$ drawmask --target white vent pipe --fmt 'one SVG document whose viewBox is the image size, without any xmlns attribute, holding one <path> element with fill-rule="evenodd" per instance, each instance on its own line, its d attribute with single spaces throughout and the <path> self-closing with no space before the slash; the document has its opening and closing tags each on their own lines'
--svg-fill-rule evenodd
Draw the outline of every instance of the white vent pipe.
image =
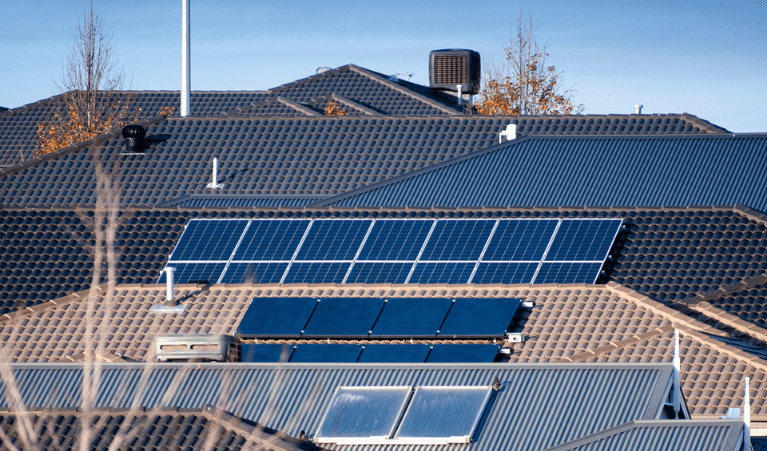
<svg viewBox="0 0 767 451">
<path fill-rule="evenodd" d="M 182 0 L 182 61 L 181 98 L 180 117 L 187 117 L 190 113 L 190 72 L 191 74 L 190 62 L 190 0 Z"/>
<path fill-rule="evenodd" d="M 743 410 L 744 432 L 744 450 L 749 451 L 751 450 L 751 439 L 750 428 L 751 424 L 750 415 L 750 393 L 749 386 L 750 378 L 746 376 L 745 383 Z"/>
<path fill-rule="evenodd" d="M 517 125 L 512 123 L 507 125 L 506 129 L 499 133 L 499 143 L 503 143 L 503 137 L 506 137 L 506 140 L 509 141 L 516 139 L 516 131 Z"/>
<path fill-rule="evenodd" d="M 672 403 L 676 418 L 680 418 L 681 404 L 681 392 L 680 371 L 681 365 L 679 341 L 679 330 L 674 330 L 674 344 L 673 367 L 673 378 L 672 399 Z"/>
<path fill-rule="evenodd" d="M 174 279 L 173 277 L 175 269 L 174 267 L 166 267 L 164 270 L 166 274 L 166 300 L 171 304 L 174 300 Z"/>
<path fill-rule="evenodd" d="M 643 107 L 643 105 L 637 104 L 634 105 L 636 115 L 637 114 L 641 114 L 641 111 Z"/>
<path fill-rule="evenodd" d="M 218 174 L 218 160 L 215 156 L 213 159 L 212 174 L 212 182 L 207 185 L 207 188 L 215 189 L 219 189 L 224 185 L 217 182 Z"/>
<path fill-rule="evenodd" d="M 462 105 L 462 89 L 463 85 L 459 84 L 458 86 L 457 84 L 458 100 L 458 105 Z"/>
</svg>

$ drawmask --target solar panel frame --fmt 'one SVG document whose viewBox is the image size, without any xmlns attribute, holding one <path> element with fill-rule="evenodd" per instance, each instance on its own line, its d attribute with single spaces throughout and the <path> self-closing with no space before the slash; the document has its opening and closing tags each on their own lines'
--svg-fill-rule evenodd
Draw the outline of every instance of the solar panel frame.
<svg viewBox="0 0 767 451">
<path fill-rule="evenodd" d="M 310 297 L 254 297 L 245 313 L 236 330 L 235 335 L 241 337 L 268 338 L 299 338 L 310 320 L 319 303 L 319 299 Z"/>
<path fill-rule="evenodd" d="M 218 282 L 226 267 L 226 262 L 203 262 L 181 263 L 170 262 L 165 266 L 175 268 L 173 279 L 175 284 L 185 284 L 189 283 L 198 284 L 214 284 Z M 164 270 L 159 277 L 158 283 L 162 284 L 166 283 L 166 274 Z"/>
<path fill-rule="evenodd" d="M 521 303 L 521 298 L 456 298 L 439 332 L 438 337 L 468 338 L 486 339 L 503 337 L 507 332 Z"/>
<path fill-rule="evenodd" d="M 504 263 L 494 262 L 480 262 L 469 283 L 478 284 L 530 284 L 539 266 L 539 262 L 508 262 Z"/>
<path fill-rule="evenodd" d="M 419 261 L 431 262 L 444 261 L 477 261 L 486 245 L 491 233 L 497 222 L 493 219 L 473 219 L 469 220 L 459 219 L 444 219 L 438 221 L 427 242 Z"/>
<path fill-rule="evenodd" d="M 402 344 L 380 343 L 373 343 L 366 345 L 358 359 L 358 363 L 425 363 L 431 347 L 427 344 Z"/>
<path fill-rule="evenodd" d="M 355 344 L 323 344 L 303 343 L 296 346 L 290 358 L 290 363 L 356 363 L 362 351 L 363 345 Z"/>
<path fill-rule="evenodd" d="M 268 263 L 250 263 L 230 262 L 220 280 L 223 284 L 241 284 L 245 283 L 260 284 L 275 284 L 280 282 L 290 262 Z"/>
<path fill-rule="evenodd" d="M 298 250 L 295 261 L 304 262 L 352 261 L 363 243 L 365 237 L 373 223 L 373 219 L 315 219 L 307 235 Z"/>
<path fill-rule="evenodd" d="M 451 298 L 388 298 L 370 334 L 370 338 L 386 339 L 421 338 L 435 338 L 448 313 L 453 302 Z"/>
<path fill-rule="evenodd" d="M 231 257 L 232 261 L 241 262 L 253 262 L 276 261 L 283 262 L 291 260 L 299 245 L 305 233 L 312 221 L 308 219 L 285 220 L 277 219 L 252 219 L 247 231 L 243 232 L 241 244 Z M 272 240 L 266 243 L 262 240 L 258 240 L 257 237 L 275 237 L 278 232 L 282 232 L 278 241 Z M 284 233 L 290 233 L 286 238 Z M 283 250 L 279 249 L 284 243 Z"/>
<path fill-rule="evenodd" d="M 405 284 L 409 275 L 414 263 L 390 262 L 377 263 L 361 262 L 357 261 L 352 265 L 344 283 L 357 283 L 376 284 L 380 283 Z"/>
<path fill-rule="evenodd" d="M 348 339 L 368 337 L 385 304 L 384 299 L 378 298 L 322 298 L 311 317 L 302 334 L 302 338 L 344 338 Z"/>
<path fill-rule="evenodd" d="M 562 220 L 544 260 L 548 262 L 587 262 L 604 261 L 618 234 L 622 223 L 621 219 L 572 218 Z"/>
<path fill-rule="evenodd" d="M 243 232 L 248 226 L 250 221 L 246 219 L 231 219 L 227 220 L 213 219 L 191 219 L 187 224 L 183 233 L 170 256 L 168 261 L 181 262 L 214 261 L 228 261 Z M 192 258 L 196 255 L 205 252 L 210 258 Z M 211 237 L 218 237 L 218 240 L 212 240 Z M 199 249 L 200 244 L 203 248 Z"/>
<path fill-rule="evenodd" d="M 418 262 L 415 267 L 410 277 L 406 283 L 413 284 L 464 284 L 468 282 L 476 266 L 476 262 Z"/>
</svg>

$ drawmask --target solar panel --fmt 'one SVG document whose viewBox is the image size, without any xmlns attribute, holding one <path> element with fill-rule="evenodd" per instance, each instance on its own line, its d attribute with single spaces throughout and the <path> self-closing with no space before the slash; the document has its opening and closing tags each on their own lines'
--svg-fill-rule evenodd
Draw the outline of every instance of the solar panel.
<svg viewBox="0 0 767 451">
<path fill-rule="evenodd" d="M 351 263 L 293 263 L 285 278 L 284 283 L 321 283 L 338 284 L 342 283 Z"/>
<path fill-rule="evenodd" d="M 562 221 L 546 257 L 545 261 L 604 261 L 621 226 L 622 220 L 618 219 L 606 220 L 578 219 L 566 219 Z"/>
<path fill-rule="evenodd" d="M 490 338 L 504 336 L 520 304 L 520 299 L 516 298 L 507 299 L 499 298 L 460 298 L 455 300 L 439 332 L 439 337 L 448 336 L 466 338 Z"/>
<path fill-rule="evenodd" d="M 383 283 L 402 284 L 406 282 L 409 273 L 413 266 L 413 263 L 361 263 L 358 261 L 353 266 L 348 278 L 345 283 L 365 283 L 370 284 Z"/>
<path fill-rule="evenodd" d="M 228 261 L 249 220 L 198 220 L 194 219 L 189 221 L 180 239 L 169 260 L 174 261 Z"/>
<path fill-rule="evenodd" d="M 544 262 L 541 267 L 535 279 L 535 283 L 539 284 L 550 283 L 568 284 L 569 283 L 596 283 L 602 264 L 600 263 L 550 263 Z"/>
<path fill-rule="evenodd" d="M 537 263 L 480 263 L 475 274 L 470 283 L 479 284 L 531 284 L 539 264 Z"/>
<path fill-rule="evenodd" d="M 288 263 L 230 263 L 225 273 L 221 283 L 232 284 L 248 283 L 259 284 L 272 284 L 279 283 L 284 273 L 288 266 Z"/>
<path fill-rule="evenodd" d="M 463 219 L 459 220 L 405 219 L 373 219 L 217 220 L 194 219 L 189 221 L 167 264 L 176 267 L 178 282 L 235 283 L 408 283 L 420 284 L 501 283 L 591 283 L 595 281 L 622 223 L 622 219 Z"/>
<path fill-rule="evenodd" d="M 558 222 L 556 219 L 534 220 L 513 220 L 500 220 L 486 251 L 483 257 L 483 261 L 540 261 L 542 258 Z"/>
<path fill-rule="evenodd" d="M 290 360 L 291 363 L 356 363 L 362 349 L 362 345 L 352 344 L 302 344 L 295 347 Z"/>
<path fill-rule="evenodd" d="M 292 257 L 299 244 L 310 221 L 306 220 L 253 220 L 242 238 L 242 241 L 233 258 L 238 261 L 289 261 Z"/>
<path fill-rule="evenodd" d="M 366 338 L 371 330 L 383 307 L 384 299 L 364 298 L 323 298 L 318 305 L 306 327 L 303 337 L 312 337 L 327 338 L 338 337 L 349 338 L 353 337 Z"/>
<path fill-rule="evenodd" d="M 486 363 L 493 362 L 499 351 L 501 345 L 491 344 L 435 344 L 431 350 L 426 362 L 431 363 Z"/>
<path fill-rule="evenodd" d="M 428 241 L 420 260 L 425 261 L 470 260 L 477 260 L 486 244 L 492 230 L 495 225 L 496 220 L 443 220 L 438 222 Z"/>
<path fill-rule="evenodd" d="M 363 363 L 421 363 L 425 362 L 430 350 L 430 346 L 425 344 L 367 344 L 359 358 L 358 362 Z"/>
<path fill-rule="evenodd" d="M 252 301 L 238 327 L 236 334 L 242 336 L 283 338 L 299 338 L 319 302 L 316 298 L 308 298 L 256 297 Z"/>
<path fill-rule="evenodd" d="M 478 425 L 492 393 L 492 387 L 432 387 L 422 386 L 416 388 L 411 401 L 398 429 L 395 438 L 403 442 L 420 439 L 431 439 L 435 442 L 427 441 L 427 444 L 450 443 L 469 443 Z"/>
<path fill-rule="evenodd" d="M 434 222 L 433 220 L 377 220 L 358 258 L 362 261 L 372 260 L 377 261 L 385 260 L 390 261 L 414 261 L 418 254 Z"/>
<path fill-rule="evenodd" d="M 297 255 L 297 260 L 305 261 L 352 260 L 355 256 L 373 220 L 315 220 L 312 225 Z"/>
<path fill-rule="evenodd" d="M 353 440 L 355 444 L 366 439 L 387 439 L 391 437 L 410 397 L 411 387 L 339 387 L 334 394 L 327 412 L 323 419 L 314 440 L 320 443 L 343 443 L 347 440 Z"/>
<path fill-rule="evenodd" d="M 456 284 L 467 283 L 476 263 L 426 263 L 418 262 L 408 283 L 415 284 Z"/>
<path fill-rule="evenodd" d="M 371 333 L 371 337 L 382 338 L 435 338 L 452 304 L 452 299 L 442 298 L 391 298 L 386 303 Z"/>
<path fill-rule="evenodd" d="M 188 283 L 207 284 L 213 284 L 217 283 L 226 266 L 226 263 L 169 263 L 167 267 L 174 267 L 174 282 L 180 284 Z M 166 275 L 164 271 L 160 277 L 158 283 L 166 283 Z"/>
<path fill-rule="evenodd" d="M 241 344 L 241 362 L 266 363 L 286 362 L 288 361 L 293 350 L 293 345 L 273 344 Z"/>
</svg>

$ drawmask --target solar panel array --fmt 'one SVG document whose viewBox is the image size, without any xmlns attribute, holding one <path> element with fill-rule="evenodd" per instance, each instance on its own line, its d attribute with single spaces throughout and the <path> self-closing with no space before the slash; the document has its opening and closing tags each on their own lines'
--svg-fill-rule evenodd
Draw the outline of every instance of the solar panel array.
<svg viewBox="0 0 767 451">
<path fill-rule="evenodd" d="M 375 343 L 363 345 L 359 344 L 328 344 L 304 343 L 295 345 L 264 343 L 242 344 L 241 357 L 242 362 L 273 363 L 283 361 L 293 363 L 453 363 L 489 363 L 494 361 L 500 349 L 500 344 L 435 344 L 431 346 L 427 344 L 401 344 Z"/>
<path fill-rule="evenodd" d="M 451 284 L 474 283 L 482 284 L 595 283 L 622 224 L 622 219 L 288 219 L 235 219 L 225 220 L 191 219 L 166 264 L 175 268 L 176 283 L 384 283 Z M 158 282 L 164 283 L 164 272 Z"/>
<path fill-rule="evenodd" d="M 441 338 L 486 339 L 503 337 L 508 330 L 520 305 L 520 298 L 394 298 L 390 299 L 372 298 L 289 298 L 257 297 L 252 300 L 235 333 L 241 337 L 265 339 L 284 339 L 288 338 L 317 339 L 331 338 L 346 339 L 406 339 L 410 338 L 425 339 Z"/>
</svg>

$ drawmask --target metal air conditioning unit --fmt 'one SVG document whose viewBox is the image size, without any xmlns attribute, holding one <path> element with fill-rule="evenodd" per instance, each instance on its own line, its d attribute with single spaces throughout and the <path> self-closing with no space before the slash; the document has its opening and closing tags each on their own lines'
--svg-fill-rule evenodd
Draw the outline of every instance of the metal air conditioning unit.
<svg viewBox="0 0 767 451">
<path fill-rule="evenodd" d="M 476 51 L 461 49 L 445 49 L 431 51 L 429 62 L 430 88 L 455 92 L 459 91 L 463 94 L 476 94 L 480 91 L 481 75 L 480 55 Z"/>
<path fill-rule="evenodd" d="M 228 360 L 236 360 L 236 346 L 231 336 L 225 335 L 199 334 L 173 334 L 156 336 L 154 341 L 155 347 L 155 359 L 160 362 L 177 361 L 211 361 L 224 362 Z"/>
</svg>

